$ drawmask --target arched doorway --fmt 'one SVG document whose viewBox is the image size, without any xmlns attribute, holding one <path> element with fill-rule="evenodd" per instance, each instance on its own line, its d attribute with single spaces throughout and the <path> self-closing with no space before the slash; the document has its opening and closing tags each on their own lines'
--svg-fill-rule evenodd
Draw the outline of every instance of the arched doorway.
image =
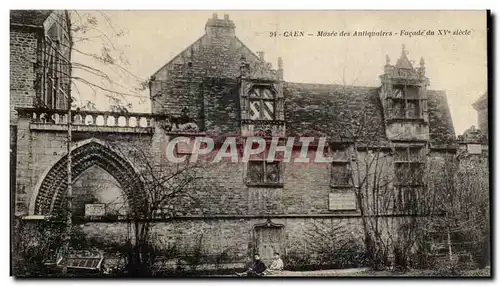
<svg viewBox="0 0 500 286">
<path fill-rule="evenodd" d="M 126 196 L 131 212 L 136 216 L 143 216 L 147 210 L 147 199 L 144 189 L 144 185 L 139 174 L 129 161 L 104 142 L 96 139 L 90 139 L 80 142 L 73 147 L 71 153 L 72 177 L 73 183 L 88 169 L 93 166 L 97 166 L 103 169 L 116 179 L 120 184 L 123 191 Z M 35 190 L 30 206 L 30 214 L 37 215 L 50 215 L 61 209 L 67 192 L 67 155 L 64 155 L 51 167 L 41 179 Z"/>
</svg>

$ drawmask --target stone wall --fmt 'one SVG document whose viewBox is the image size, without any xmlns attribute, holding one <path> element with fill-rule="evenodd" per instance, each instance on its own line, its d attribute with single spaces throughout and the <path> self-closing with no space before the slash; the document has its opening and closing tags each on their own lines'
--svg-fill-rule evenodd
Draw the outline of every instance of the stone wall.
<svg viewBox="0 0 500 286">
<path fill-rule="evenodd" d="M 17 120 L 17 114 L 14 107 L 31 107 L 33 106 L 36 93 L 35 87 L 36 81 L 36 71 L 38 40 L 36 30 L 24 28 L 24 29 L 11 27 L 10 34 L 10 123 L 15 124 Z"/>
<path fill-rule="evenodd" d="M 58 131 L 54 130 L 50 131 L 33 129 L 30 125 L 30 120 L 29 115 L 24 115 L 19 118 L 17 125 L 17 148 L 16 181 L 15 212 L 16 216 L 22 216 L 27 215 L 30 205 L 34 199 L 34 193 L 51 168 L 67 154 L 67 133 L 63 129 Z M 74 132 L 72 137 L 73 145 L 91 138 L 101 140 L 107 144 L 120 151 L 120 155 L 131 161 L 133 165 L 141 166 L 138 164 L 133 161 L 141 159 L 131 153 L 139 150 L 143 151 L 151 161 L 154 155 L 151 150 L 152 144 L 152 135 L 141 133 L 102 133 Z"/>
<path fill-rule="evenodd" d="M 175 220 L 171 222 L 158 222 L 153 225 L 151 234 L 152 240 L 159 248 L 164 250 L 175 247 L 177 253 L 175 257 L 184 257 L 192 255 L 195 248 L 200 247 L 204 264 L 212 264 L 217 256 L 224 251 L 227 255 L 223 263 L 231 263 L 234 268 L 243 267 L 257 250 L 254 230 L 255 226 L 266 224 L 267 219 L 221 218 L 217 219 Z M 359 218 L 272 218 L 271 222 L 282 227 L 283 234 L 282 247 L 282 255 L 285 256 L 289 253 L 314 254 L 313 248 L 314 240 L 310 240 L 306 234 L 312 232 L 315 226 L 328 226 L 324 231 L 340 227 L 339 234 L 361 242 L 361 227 Z M 124 243 L 130 237 L 129 230 L 133 230 L 127 223 L 110 223 L 88 222 L 79 226 L 89 238 L 100 239 L 115 243 Z M 171 268 L 175 266 L 175 258 L 171 256 L 172 262 Z"/>
</svg>

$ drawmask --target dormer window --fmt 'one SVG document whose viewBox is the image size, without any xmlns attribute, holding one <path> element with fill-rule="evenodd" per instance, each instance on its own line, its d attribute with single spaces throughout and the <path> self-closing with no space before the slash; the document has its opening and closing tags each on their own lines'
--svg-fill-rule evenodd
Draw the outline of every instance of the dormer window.
<svg viewBox="0 0 500 286">
<path fill-rule="evenodd" d="M 275 93 L 271 89 L 264 87 L 255 87 L 250 90 L 249 95 L 249 118 L 252 120 L 275 120 Z"/>
<path fill-rule="evenodd" d="M 392 102 L 393 118 L 402 119 L 417 119 L 422 118 L 421 105 L 421 99 L 419 98 L 418 87 L 411 86 L 395 85 L 393 88 Z"/>
</svg>

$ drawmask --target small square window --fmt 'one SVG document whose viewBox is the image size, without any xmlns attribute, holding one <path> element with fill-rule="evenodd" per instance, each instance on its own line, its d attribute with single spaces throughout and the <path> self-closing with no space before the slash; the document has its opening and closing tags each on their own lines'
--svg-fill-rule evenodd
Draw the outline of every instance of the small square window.
<svg viewBox="0 0 500 286">
<path fill-rule="evenodd" d="M 264 181 L 264 161 L 249 161 L 248 166 L 248 178 L 250 183 L 254 183 L 256 184 L 265 182 Z"/>
<path fill-rule="evenodd" d="M 265 164 L 266 166 L 266 182 L 273 183 L 279 183 L 279 179 L 280 175 L 279 168 L 279 163 L 277 162 L 274 162 Z"/>
<path fill-rule="evenodd" d="M 334 186 L 348 186 L 350 185 L 351 177 L 351 171 L 349 162 L 334 162 L 332 163 L 331 176 L 331 184 Z"/>
<path fill-rule="evenodd" d="M 281 175 L 282 171 L 282 162 L 278 161 L 269 162 L 262 160 L 252 160 L 248 162 L 247 175 L 247 185 L 281 185 L 282 183 Z"/>
</svg>

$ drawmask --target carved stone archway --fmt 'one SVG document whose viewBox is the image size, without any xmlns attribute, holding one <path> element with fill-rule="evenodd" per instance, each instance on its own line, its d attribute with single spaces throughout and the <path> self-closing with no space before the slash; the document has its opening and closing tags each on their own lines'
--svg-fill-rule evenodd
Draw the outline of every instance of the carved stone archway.
<svg viewBox="0 0 500 286">
<path fill-rule="evenodd" d="M 79 178 L 82 173 L 92 166 L 96 165 L 105 170 L 119 182 L 123 191 L 127 198 L 130 209 L 135 216 L 143 216 L 147 210 L 147 197 L 144 189 L 144 185 L 139 174 L 130 161 L 123 157 L 104 142 L 96 139 L 89 139 L 77 143 L 71 150 L 72 174 L 73 183 Z M 42 176 L 34 191 L 29 211 L 31 215 L 51 215 L 57 210 L 61 209 L 67 190 L 67 153 L 53 165 Z"/>
</svg>

